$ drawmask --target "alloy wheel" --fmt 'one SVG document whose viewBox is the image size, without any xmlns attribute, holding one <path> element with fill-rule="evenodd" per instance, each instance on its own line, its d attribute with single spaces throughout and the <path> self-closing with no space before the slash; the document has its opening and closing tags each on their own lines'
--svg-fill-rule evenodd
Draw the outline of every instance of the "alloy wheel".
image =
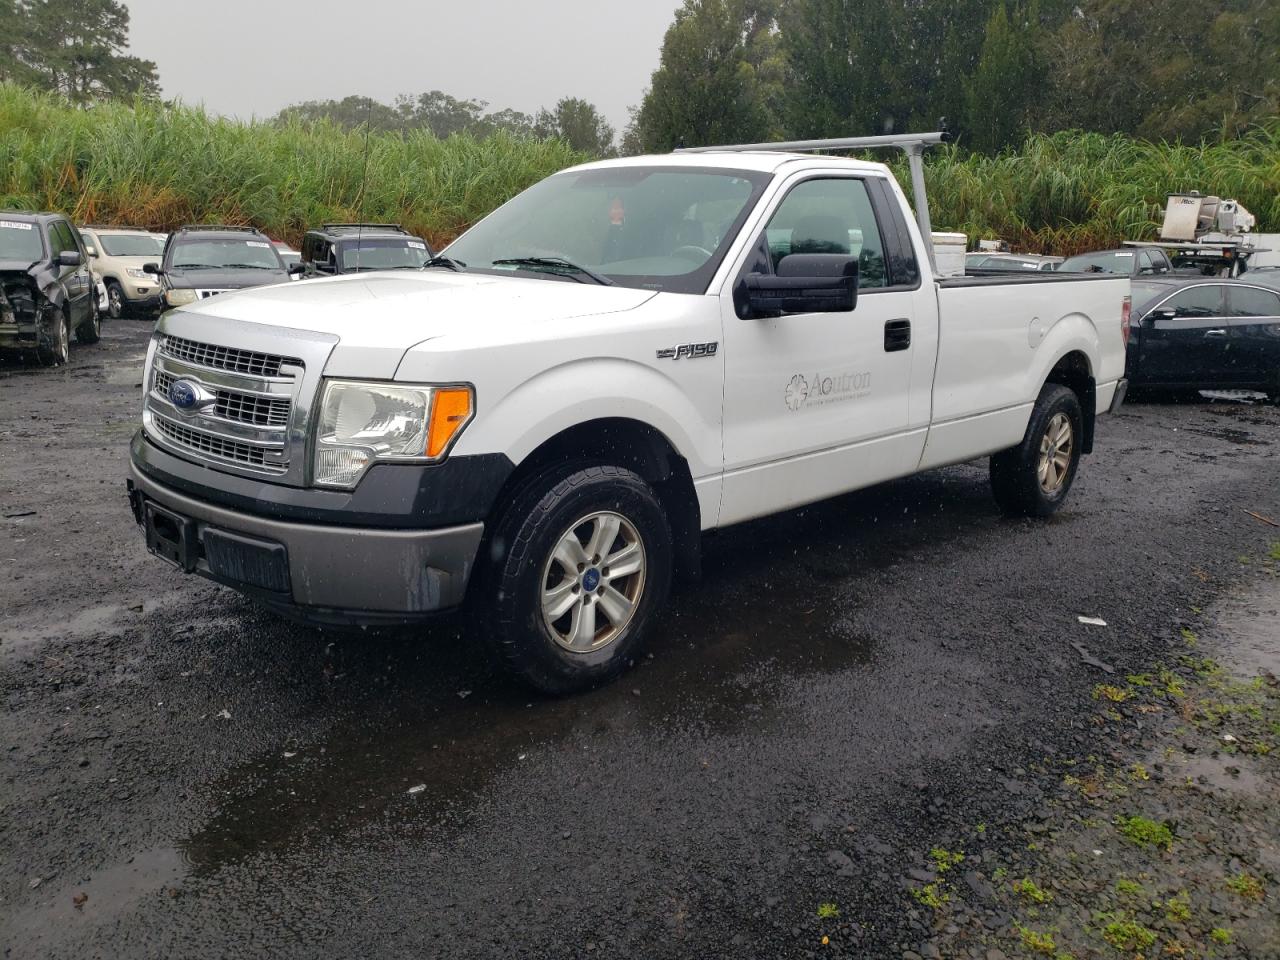
<svg viewBox="0 0 1280 960">
<path fill-rule="evenodd" d="M 644 544 L 635 526 L 620 514 L 603 510 L 584 517 L 568 528 L 558 540 L 544 566 L 542 580 L 541 606 L 544 624 L 557 644 L 573 653 L 588 653 L 601 649 L 614 641 L 632 620 L 644 590 L 646 569 L 646 557 Z"/>
<path fill-rule="evenodd" d="M 1037 474 L 1041 488 L 1046 495 L 1056 494 L 1064 485 L 1070 469 L 1074 440 L 1074 433 L 1070 417 L 1065 412 L 1059 412 L 1051 418 L 1041 439 L 1039 460 Z"/>
</svg>

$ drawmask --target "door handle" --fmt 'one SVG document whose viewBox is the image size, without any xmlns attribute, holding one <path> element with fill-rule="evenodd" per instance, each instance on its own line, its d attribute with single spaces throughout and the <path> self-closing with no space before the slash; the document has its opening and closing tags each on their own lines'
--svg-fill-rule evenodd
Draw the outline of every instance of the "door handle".
<svg viewBox="0 0 1280 960">
<path fill-rule="evenodd" d="M 1227 336 L 1227 330 L 1223 328 L 1216 328 L 1205 331 L 1204 335 L 1206 338 L 1213 337 L 1223 337 Z"/>
<path fill-rule="evenodd" d="M 907 350 L 911 344 L 911 323 L 909 319 L 901 318 L 886 321 L 884 331 L 884 352 L 895 352 Z"/>
</svg>

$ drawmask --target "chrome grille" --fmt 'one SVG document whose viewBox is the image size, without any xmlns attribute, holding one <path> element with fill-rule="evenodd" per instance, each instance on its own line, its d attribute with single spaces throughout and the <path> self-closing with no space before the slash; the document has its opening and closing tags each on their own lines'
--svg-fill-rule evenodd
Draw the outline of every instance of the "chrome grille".
<svg viewBox="0 0 1280 960">
<path fill-rule="evenodd" d="M 216 399 L 212 409 L 212 415 L 230 421 L 262 426 L 281 427 L 287 426 L 292 405 L 291 399 L 284 397 L 264 397 L 232 390 L 219 388 L 214 391 Z M 157 369 L 154 376 L 154 388 L 162 394 L 167 395 L 170 386 L 177 378 L 165 370 Z"/>
<path fill-rule="evenodd" d="M 308 484 L 308 439 L 310 422 L 327 359 L 339 339 L 336 335 L 294 330 L 177 309 L 160 318 L 149 358 L 142 420 L 145 433 L 153 444 L 185 459 L 206 464 L 224 472 L 302 488 Z M 168 389 L 175 380 L 189 381 L 196 387 L 197 404 L 179 409 L 169 398 Z"/>
<path fill-rule="evenodd" d="M 153 421 L 160 432 L 170 441 L 180 446 L 207 456 L 260 468 L 268 467 L 266 449 L 218 435 L 186 427 L 160 416 L 154 416 Z"/>
<path fill-rule="evenodd" d="M 282 366 L 290 365 L 299 367 L 303 366 L 302 361 L 292 357 L 218 346 L 165 334 L 161 340 L 160 353 L 198 366 L 262 377 L 278 377 Z"/>
</svg>

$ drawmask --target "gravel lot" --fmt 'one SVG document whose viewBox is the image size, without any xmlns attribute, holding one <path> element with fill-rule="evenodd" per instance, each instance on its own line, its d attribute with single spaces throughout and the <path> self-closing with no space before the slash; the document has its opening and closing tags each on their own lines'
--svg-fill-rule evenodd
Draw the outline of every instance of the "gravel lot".
<svg viewBox="0 0 1280 960">
<path fill-rule="evenodd" d="M 1086 928 L 1089 876 L 1045 875 L 1102 843 L 1113 814 L 1175 810 L 1157 788 L 1186 779 L 1163 750 L 1192 745 L 1206 758 L 1232 727 L 1202 723 L 1165 687 L 1102 703 L 1095 688 L 1176 667 L 1189 689 L 1210 681 L 1185 657 L 1216 658 L 1262 693 L 1242 741 L 1280 746 L 1265 677 L 1277 667 L 1277 529 L 1249 514 L 1280 518 L 1280 409 L 1254 406 L 1140 403 L 1105 421 L 1065 511 L 1047 523 L 1002 520 L 990 499 L 984 464 L 949 468 L 710 537 L 704 582 L 681 588 L 644 664 L 612 687 L 567 700 L 537 699 L 495 671 L 459 616 L 424 633 L 332 634 L 291 625 L 204 581 L 183 577 L 147 555 L 123 497 L 127 439 L 135 428 L 148 323 L 108 322 L 103 341 L 52 372 L 0 359 L 0 945 L 5 957 L 684 957 L 1053 955 L 1021 938 L 1018 925 L 1059 931 L 1075 957 L 1123 954 Z M 1185 956 L 1277 956 L 1266 917 L 1275 913 L 1280 857 L 1258 811 L 1277 808 L 1277 752 L 1251 754 L 1213 828 L 1228 838 L 1190 856 L 1189 827 L 1157 858 L 1195 880 L 1254 875 L 1261 899 L 1187 921 Z M 1063 790 L 1065 767 L 1106 766 L 1103 784 L 1136 762 L 1171 764 L 1117 807 L 1082 813 L 1080 802 L 1105 804 L 1113 794 Z M 1035 917 L 1002 887 L 999 869 L 1036 873 L 1057 900 Z M 950 899 L 931 907 L 916 892 L 942 878 Z M 942 870 L 934 850 L 966 857 Z"/>
</svg>

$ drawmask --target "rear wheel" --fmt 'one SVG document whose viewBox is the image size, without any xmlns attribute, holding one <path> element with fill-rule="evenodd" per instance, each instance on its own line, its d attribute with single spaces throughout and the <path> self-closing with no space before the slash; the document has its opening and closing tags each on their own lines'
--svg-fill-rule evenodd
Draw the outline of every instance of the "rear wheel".
<svg viewBox="0 0 1280 960">
<path fill-rule="evenodd" d="M 635 659 L 648 627 L 667 597 L 671 572 L 672 542 L 668 521 L 652 488 L 639 476 L 621 467 L 605 466 L 570 466 L 544 475 L 515 497 L 494 529 L 491 541 L 493 558 L 481 602 L 491 602 L 487 627 L 507 666 L 539 690 L 557 695 L 585 689 L 618 675 Z"/>
<path fill-rule="evenodd" d="M 65 364 L 69 358 L 70 322 L 62 309 L 48 304 L 41 312 L 41 318 L 37 333 L 37 344 L 36 353 L 39 363 L 44 366 L 53 366 Z"/>
<path fill-rule="evenodd" d="M 994 455 L 990 459 L 990 474 L 993 493 L 1002 510 L 1010 515 L 1048 516 L 1061 507 L 1073 483 L 1080 459 L 1083 430 L 1083 415 L 1077 395 L 1065 386 L 1050 383 L 1045 385 L 1033 409 L 1024 439 L 1018 446 Z"/>
<path fill-rule="evenodd" d="M 99 342 L 101 337 L 101 314 L 95 293 L 90 308 L 90 316 L 76 329 L 76 339 L 83 344 L 95 344 Z"/>
</svg>

